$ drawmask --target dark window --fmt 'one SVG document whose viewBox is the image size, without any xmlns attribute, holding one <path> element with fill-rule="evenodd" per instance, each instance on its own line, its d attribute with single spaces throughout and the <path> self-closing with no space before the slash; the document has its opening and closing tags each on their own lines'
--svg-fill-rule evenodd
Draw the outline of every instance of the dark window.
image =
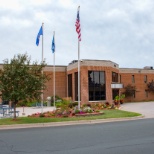
<svg viewBox="0 0 154 154">
<path fill-rule="evenodd" d="M 112 72 L 112 82 L 118 82 L 118 73 Z"/>
<path fill-rule="evenodd" d="M 119 81 L 121 84 L 121 75 L 119 75 Z"/>
<path fill-rule="evenodd" d="M 135 99 L 136 95 L 135 90 L 133 96 Z"/>
<path fill-rule="evenodd" d="M 68 77 L 68 97 L 72 97 L 72 74 L 69 74 Z"/>
<path fill-rule="evenodd" d="M 147 83 L 147 75 L 145 75 L 144 78 L 144 82 Z"/>
<path fill-rule="evenodd" d="M 132 83 L 135 83 L 135 78 L 133 74 L 132 77 Z"/>
<path fill-rule="evenodd" d="M 75 72 L 75 101 L 78 101 L 78 72 Z"/>
<path fill-rule="evenodd" d="M 112 89 L 112 99 L 114 100 L 117 95 L 119 96 L 119 89 Z"/>
<path fill-rule="evenodd" d="M 88 75 L 89 89 L 89 101 L 93 101 L 104 100 L 106 99 L 105 84 L 105 75 L 104 71 L 88 71 Z"/>
</svg>

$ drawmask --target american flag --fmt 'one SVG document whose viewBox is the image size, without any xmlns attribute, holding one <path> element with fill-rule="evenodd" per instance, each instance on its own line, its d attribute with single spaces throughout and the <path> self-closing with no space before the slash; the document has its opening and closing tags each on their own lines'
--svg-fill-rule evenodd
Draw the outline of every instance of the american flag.
<svg viewBox="0 0 154 154">
<path fill-rule="evenodd" d="M 78 40 L 81 41 L 81 33 L 80 22 L 79 11 L 80 7 L 79 5 L 77 13 L 77 17 L 75 25 L 76 27 L 76 31 L 78 34 Z"/>
</svg>

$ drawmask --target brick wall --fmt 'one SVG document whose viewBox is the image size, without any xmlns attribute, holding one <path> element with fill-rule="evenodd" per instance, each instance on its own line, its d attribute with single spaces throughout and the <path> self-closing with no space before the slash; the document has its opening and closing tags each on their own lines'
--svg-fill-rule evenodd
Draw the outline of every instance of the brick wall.
<svg viewBox="0 0 154 154">
<path fill-rule="evenodd" d="M 113 68 L 111 64 L 112 63 L 109 63 L 111 66 L 104 66 L 96 64 L 98 65 L 96 66 L 90 66 L 94 64 L 88 63 L 86 61 L 86 65 L 83 65 L 83 62 L 81 66 L 80 65 L 81 76 L 80 80 L 81 86 L 81 95 L 80 93 L 81 99 L 81 104 L 84 103 L 88 103 L 89 101 L 89 96 L 88 79 L 88 71 L 103 71 L 105 72 L 106 88 L 106 100 L 102 101 L 101 102 L 106 102 L 106 101 L 111 103 L 113 102 L 112 97 L 112 91 L 111 87 L 112 79 L 112 72 L 117 72 L 118 74 L 119 70 L 120 69 L 118 69 L 113 66 Z M 67 74 L 72 74 L 72 84 L 73 82 L 72 87 L 73 94 L 72 98 L 74 102 L 75 99 L 75 91 L 74 93 L 75 86 L 74 81 L 75 81 L 74 77 L 74 73 L 78 71 L 77 67 L 77 63 L 75 68 L 75 66 L 71 67 L 71 69 L 68 69 Z M 101 101 L 94 101 L 96 102 L 100 102 Z"/>
<path fill-rule="evenodd" d="M 88 103 L 89 101 L 88 77 L 88 71 L 105 71 L 106 89 L 106 101 L 110 103 L 114 102 L 113 101 L 112 96 L 111 82 L 112 84 L 112 72 L 120 73 L 118 74 L 121 75 L 121 82 L 124 86 L 124 87 L 130 84 L 135 86 L 137 91 L 135 97 L 136 98 L 126 98 L 125 100 L 129 102 L 130 101 L 145 101 L 154 100 L 154 93 L 149 93 L 151 92 L 146 93 L 147 85 L 148 82 L 151 82 L 154 78 L 154 71 L 151 67 L 151 69 L 123 68 L 119 68 L 119 65 L 111 61 L 101 60 L 84 60 L 80 63 L 81 79 L 80 81 L 81 85 L 81 95 L 80 93 L 81 99 L 81 103 Z M 64 97 L 68 97 L 67 94 L 67 76 L 68 74 L 72 74 L 72 100 L 75 101 L 75 90 L 74 92 L 75 86 L 75 72 L 78 72 L 78 61 L 70 63 L 68 66 L 55 66 L 55 83 L 56 95 L 63 98 Z M 44 73 L 48 74 L 50 76 L 50 80 L 46 83 L 47 88 L 44 92 L 44 99 L 45 101 L 48 96 L 53 96 L 53 66 L 48 66 L 44 68 Z M 135 83 L 132 83 L 132 75 L 134 75 L 135 79 Z M 144 79 L 145 75 L 147 75 L 147 82 L 145 84 Z M 121 88 L 121 92 L 125 91 Z M 2 68 L 2 64 L 1 63 L 0 68 Z"/>
<path fill-rule="evenodd" d="M 151 82 L 154 78 L 154 70 L 139 69 L 127 68 L 120 68 L 119 70 L 119 66 L 117 64 L 110 61 L 95 61 L 85 60 L 80 63 L 81 78 L 80 82 L 81 92 L 80 96 L 81 98 L 81 103 L 88 103 L 89 101 L 88 77 L 88 71 L 105 71 L 106 89 L 106 101 L 110 103 L 114 102 L 113 101 L 112 96 L 111 82 L 112 84 L 112 72 L 120 73 L 118 74 L 121 75 L 121 82 L 124 86 L 124 87 L 130 84 L 135 86 L 137 91 L 135 95 L 135 98 L 125 98 L 125 101 L 129 102 L 132 101 L 145 101 L 154 100 L 154 93 L 149 93 L 147 94 L 145 90 L 147 89 L 147 83 L 144 82 L 144 76 L 147 75 L 147 82 Z M 67 76 L 68 74 L 72 74 L 72 100 L 75 101 L 75 72 L 78 72 L 78 67 L 77 62 L 72 64 L 71 64 L 66 67 L 56 67 L 56 84 L 55 82 L 56 88 L 56 95 L 57 95 L 61 97 L 67 97 Z M 44 93 L 44 98 L 45 100 L 47 96 L 52 96 L 53 94 L 53 67 L 46 67 L 45 72 L 49 74 L 51 78 L 51 79 L 47 84 L 47 89 Z M 134 75 L 135 79 L 135 83 L 132 83 L 132 75 Z M 119 91 L 124 92 L 124 88 Z"/>
<path fill-rule="evenodd" d="M 148 82 L 152 82 L 150 81 L 154 80 L 154 73 L 150 71 L 149 73 L 147 69 L 146 73 L 144 69 L 144 73 L 140 72 L 126 73 L 120 73 L 121 77 L 121 83 L 123 83 L 125 88 L 128 84 L 130 84 L 136 87 L 136 89 L 135 98 L 131 97 L 132 98 L 125 98 L 125 101 L 129 102 L 132 101 L 147 101 L 154 100 L 154 93 L 152 93 L 148 92 L 148 97 L 146 94 L 147 84 Z M 144 81 L 144 76 L 147 75 L 147 82 L 146 84 Z M 132 83 L 132 75 L 134 75 L 135 81 L 135 83 Z M 121 90 L 124 91 L 124 90 L 125 89 Z"/>
<path fill-rule="evenodd" d="M 55 74 L 55 94 L 62 98 L 67 96 L 67 79 L 66 70 L 56 69 Z M 47 88 L 44 92 L 44 99 L 45 101 L 48 96 L 53 96 L 54 92 L 53 85 L 53 69 L 49 69 L 43 72 L 46 73 L 48 76 L 49 74 L 50 79 L 46 84 Z"/>
</svg>

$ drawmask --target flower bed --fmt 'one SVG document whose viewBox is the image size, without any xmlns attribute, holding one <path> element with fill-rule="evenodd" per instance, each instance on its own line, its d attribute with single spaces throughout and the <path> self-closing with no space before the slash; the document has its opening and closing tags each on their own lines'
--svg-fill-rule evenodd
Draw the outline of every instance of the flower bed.
<svg viewBox="0 0 154 154">
<path fill-rule="evenodd" d="M 58 111 L 56 110 L 54 111 L 50 111 L 42 113 L 37 113 L 27 116 L 30 117 L 46 117 L 50 118 L 48 117 L 53 118 L 68 117 L 79 117 L 83 116 L 81 117 L 88 116 L 92 116 L 105 114 L 102 112 L 97 112 L 99 111 L 95 112 L 84 112 L 82 111 L 75 113 L 75 111 L 65 111 L 61 112 L 59 109 Z"/>
<path fill-rule="evenodd" d="M 86 104 L 82 105 L 81 109 L 78 109 L 78 106 L 72 106 L 64 105 L 60 107 L 62 108 L 57 108 L 56 110 L 52 111 L 50 111 L 42 113 L 37 113 L 27 116 L 30 117 L 47 117 L 54 118 L 71 117 L 77 117 L 92 116 L 105 114 L 101 111 L 107 109 L 113 109 L 116 107 L 112 104 L 111 106 L 109 103 L 100 103 L 98 104 Z"/>
</svg>

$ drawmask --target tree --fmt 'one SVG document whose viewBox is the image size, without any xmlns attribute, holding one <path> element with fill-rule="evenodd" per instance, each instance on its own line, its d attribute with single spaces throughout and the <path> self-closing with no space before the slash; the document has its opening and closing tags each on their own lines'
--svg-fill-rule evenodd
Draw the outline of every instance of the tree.
<svg viewBox="0 0 154 154">
<path fill-rule="evenodd" d="M 154 92 L 154 81 L 152 80 L 151 82 L 147 83 L 148 91 L 150 92 Z"/>
<path fill-rule="evenodd" d="M 123 89 L 125 89 L 125 93 L 124 91 L 125 97 L 133 97 L 136 91 L 136 87 L 130 84 L 129 84 Z"/>
<path fill-rule="evenodd" d="M 27 100 L 25 101 L 36 99 L 36 100 L 40 100 L 42 92 L 46 88 L 45 84 L 48 79 L 49 81 L 49 77 L 46 74 L 42 73 L 43 69 L 46 65 L 44 61 L 40 64 L 37 63 L 39 62 L 33 62 L 32 66 L 30 63 L 31 58 L 26 55 L 28 54 L 17 54 L 19 55 L 15 55 L 14 58 L 9 61 L 8 59 L 4 60 L 3 68 L 1 69 L 0 70 L 0 92 L 1 92 L 0 96 L 2 100 L 7 100 L 12 102 L 14 107 L 14 120 L 16 117 L 16 106 L 19 101 Z"/>
</svg>

